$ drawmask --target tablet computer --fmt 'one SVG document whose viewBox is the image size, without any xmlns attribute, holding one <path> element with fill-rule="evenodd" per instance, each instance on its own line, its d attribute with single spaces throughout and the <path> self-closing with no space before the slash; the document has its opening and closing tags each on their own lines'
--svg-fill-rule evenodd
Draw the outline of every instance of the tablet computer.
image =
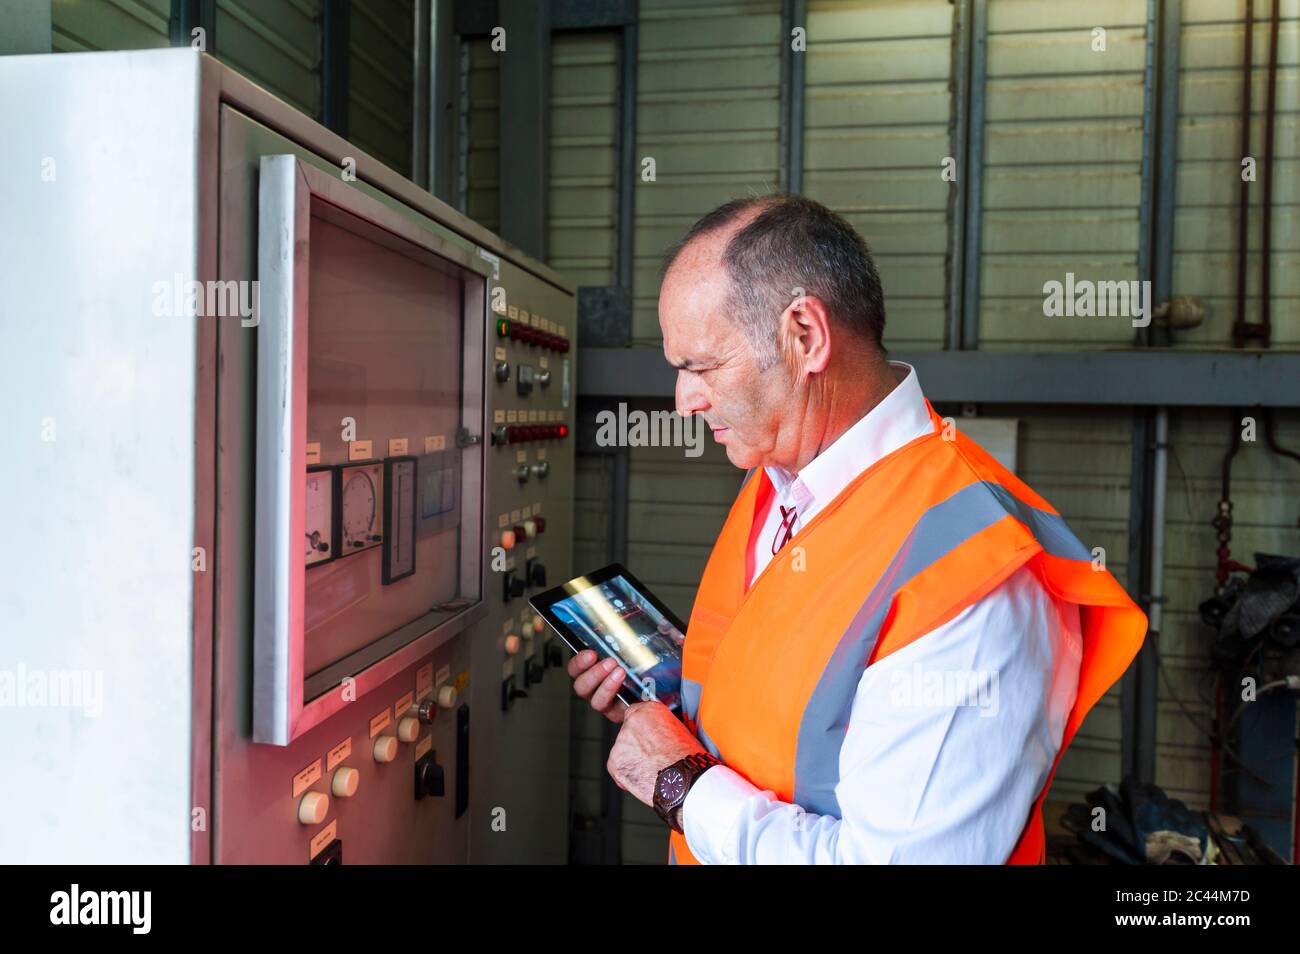
<svg viewBox="0 0 1300 954">
<path fill-rule="evenodd" d="M 680 715 L 681 653 L 686 628 L 675 615 L 621 564 L 613 564 L 530 597 L 529 603 L 575 654 L 590 648 L 602 659 L 612 655 L 627 673 L 618 698 L 627 705 L 640 701 L 657 700 Z"/>
</svg>

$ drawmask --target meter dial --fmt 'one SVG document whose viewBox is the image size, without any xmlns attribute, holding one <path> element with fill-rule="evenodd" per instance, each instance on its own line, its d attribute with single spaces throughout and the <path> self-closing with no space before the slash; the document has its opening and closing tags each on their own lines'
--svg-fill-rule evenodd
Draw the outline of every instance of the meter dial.
<svg viewBox="0 0 1300 954">
<path fill-rule="evenodd" d="M 340 485 L 340 529 L 342 540 L 341 555 L 346 555 L 378 545 L 382 540 L 383 510 L 383 463 L 374 463 L 341 468 Z"/>
<path fill-rule="evenodd" d="M 335 556 L 334 505 L 334 472 L 330 467 L 307 471 L 306 475 L 304 553 L 305 563 L 307 567 L 327 562 Z"/>
<path fill-rule="evenodd" d="M 385 460 L 385 481 L 387 494 L 384 550 L 382 562 L 382 582 L 386 585 L 411 575 L 415 572 L 415 537 L 417 469 L 417 459 L 413 457 L 393 457 Z"/>
</svg>

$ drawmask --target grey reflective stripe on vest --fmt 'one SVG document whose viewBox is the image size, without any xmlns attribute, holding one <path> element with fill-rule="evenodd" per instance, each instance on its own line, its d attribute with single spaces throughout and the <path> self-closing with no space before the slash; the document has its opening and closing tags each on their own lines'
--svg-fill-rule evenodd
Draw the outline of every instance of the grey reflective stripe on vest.
<svg viewBox="0 0 1300 954">
<path fill-rule="evenodd" d="M 700 683 L 683 677 L 681 681 L 680 692 L 683 709 L 686 715 L 693 721 L 697 721 L 702 688 Z"/>
<path fill-rule="evenodd" d="M 672 843 L 670 839 L 669 850 L 669 865 L 676 865 L 677 861 L 675 855 L 675 851 Z"/>
<path fill-rule="evenodd" d="M 709 753 L 716 758 L 722 758 L 718 748 L 708 736 L 699 720 L 699 708 L 702 691 L 702 684 L 683 677 L 681 681 L 680 694 L 683 710 L 689 719 L 694 723 L 697 737 Z"/>
<path fill-rule="evenodd" d="M 980 482 L 967 486 L 923 513 L 850 623 L 827 664 L 803 712 L 797 742 L 793 801 L 809 812 L 840 817 L 840 807 L 834 791 L 839 779 L 839 759 L 857 685 L 879 638 L 881 627 L 897 592 L 913 578 L 966 541 L 1011 514 L 1026 526 L 1049 554 L 1069 559 L 1088 560 L 1091 555 L 1059 516 L 1022 503 L 999 484 Z"/>
</svg>

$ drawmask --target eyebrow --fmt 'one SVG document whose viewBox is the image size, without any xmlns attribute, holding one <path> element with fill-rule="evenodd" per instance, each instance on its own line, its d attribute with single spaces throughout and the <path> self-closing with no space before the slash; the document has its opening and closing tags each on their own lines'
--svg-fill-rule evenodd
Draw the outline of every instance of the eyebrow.
<svg viewBox="0 0 1300 954">
<path fill-rule="evenodd" d="M 664 356 L 671 367 L 680 370 L 694 370 L 703 367 L 708 367 L 708 362 L 688 357 L 679 361 L 675 361 Z"/>
</svg>

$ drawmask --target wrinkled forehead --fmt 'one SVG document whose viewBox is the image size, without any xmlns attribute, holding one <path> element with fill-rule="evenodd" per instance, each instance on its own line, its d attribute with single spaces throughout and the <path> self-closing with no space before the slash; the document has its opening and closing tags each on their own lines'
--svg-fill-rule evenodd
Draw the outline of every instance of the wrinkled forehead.
<svg viewBox="0 0 1300 954">
<path fill-rule="evenodd" d="M 666 276 L 660 292 L 659 313 L 665 355 L 676 367 L 704 363 L 721 352 L 737 330 L 729 315 L 731 284 L 719 257 L 711 260 L 677 261 Z"/>
</svg>

